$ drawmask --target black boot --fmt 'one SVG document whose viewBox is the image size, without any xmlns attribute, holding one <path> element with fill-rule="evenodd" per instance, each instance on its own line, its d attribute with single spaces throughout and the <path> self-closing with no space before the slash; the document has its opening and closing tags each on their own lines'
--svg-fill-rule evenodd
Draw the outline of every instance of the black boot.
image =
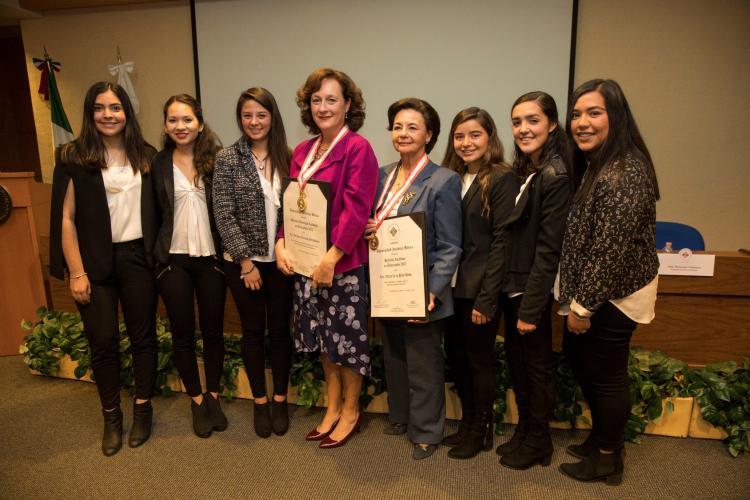
<svg viewBox="0 0 750 500">
<path fill-rule="evenodd" d="M 456 459 L 466 459 L 474 457 L 481 451 L 488 451 L 492 448 L 493 442 L 493 437 L 491 421 L 488 413 L 484 412 L 479 414 L 473 423 L 466 436 L 458 445 L 449 450 L 448 457 Z"/>
<path fill-rule="evenodd" d="M 577 463 L 567 463 L 561 464 L 559 468 L 561 472 L 570 477 L 579 481 L 604 481 L 607 485 L 614 486 L 621 484 L 624 466 L 622 455 L 622 449 L 618 450 L 610 454 L 601 453 L 599 449 L 595 449 L 589 457 Z"/>
<path fill-rule="evenodd" d="M 538 463 L 544 466 L 550 466 L 553 449 L 551 441 L 538 447 L 530 445 L 527 438 L 520 447 L 509 453 L 503 454 L 500 460 L 500 464 L 511 469 L 524 470 Z"/>
<path fill-rule="evenodd" d="M 132 448 L 138 447 L 144 443 L 149 439 L 151 433 L 153 412 L 152 406 L 150 400 L 138 405 L 134 400 L 133 420 L 129 435 L 128 445 Z"/>
<path fill-rule="evenodd" d="M 462 399 L 462 418 L 459 425 L 458 431 L 445 437 L 442 442 L 442 444 L 448 447 L 452 447 L 457 446 L 464 442 L 472 425 L 473 416 L 471 408 L 468 408 L 468 402 Z"/>
<path fill-rule="evenodd" d="M 526 437 L 528 433 L 528 421 L 524 420 L 519 422 L 515 429 L 513 436 L 507 441 L 496 448 L 496 453 L 499 455 L 503 455 L 511 452 L 519 448 Z"/>
<path fill-rule="evenodd" d="M 254 428 L 255 432 L 259 437 L 266 438 L 270 436 L 272 431 L 272 427 L 270 409 L 270 404 L 267 402 L 263 404 L 254 403 Z"/>
<path fill-rule="evenodd" d="M 575 445 L 576 444 L 570 445 L 566 448 L 567 453 L 577 458 L 582 459 L 586 459 L 597 449 L 597 445 L 594 431 L 592 429 L 585 441 L 579 444 Z"/>
<path fill-rule="evenodd" d="M 213 429 L 208 410 L 208 397 L 204 395 L 200 405 L 196 404 L 194 400 L 191 400 L 191 407 L 194 433 L 201 438 L 209 438 Z"/>
<path fill-rule="evenodd" d="M 289 419 L 287 401 L 277 401 L 273 399 L 271 401 L 271 409 L 272 429 L 275 434 L 280 436 L 285 434 L 289 427 Z"/>
<path fill-rule="evenodd" d="M 220 432 L 225 430 L 227 428 L 228 424 L 227 418 L 223 412 L 218 399 L 213 397 L 209 391 L 204 394 L 204 399 L 207 403 L 209 419 L 210 418 L 213 430 Z"/>
<path fill-rule="evenodd" d="M 111 456 L 115 454 L 121 449 L 122 443 L 123 421 L 123 415 L 119 405 L 116 408 L 110 411 L 103 410 L 104 426 L 102 440 L 102 451 L 105 456 Z"/>
</svg>

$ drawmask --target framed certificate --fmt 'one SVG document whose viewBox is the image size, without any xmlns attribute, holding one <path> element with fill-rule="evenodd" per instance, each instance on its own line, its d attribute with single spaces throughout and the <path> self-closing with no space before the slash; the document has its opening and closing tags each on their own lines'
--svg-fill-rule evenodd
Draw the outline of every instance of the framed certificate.
<svg viewBox="0 0 750 500">
<path fill-rule="evenodd" d="M 425 216 L 424 211 L 385 219 L 377 230 L 373 241 L 378 242 L 369 246 L 369 271 L 371 295 L 371 314 L 372 318 L 391 319 L 427 319 L 428 291 L 428 274 L 427 270 Z"/>
<path fill-rule="evenodd" d="M 321 261 L 330 247 L 329 232 L 330 197 L 330 186 L 327 182 L 311 180 L 307 182 L 304 191 L 300 193 L 300 186 L 297 180 L 286 177 L 282 182 L 282 206 L 284 230 L 284 241 L 291 264 L 296 273 L 309 277 Z"/>
</svg>

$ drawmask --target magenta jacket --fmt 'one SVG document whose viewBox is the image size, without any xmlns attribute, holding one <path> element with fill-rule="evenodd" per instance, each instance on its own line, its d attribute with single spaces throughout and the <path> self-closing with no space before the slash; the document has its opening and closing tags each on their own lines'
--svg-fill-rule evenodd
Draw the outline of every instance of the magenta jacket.
<svg viewBox="0 0 750 500">
<path fill-rule="evenodd" d="M 336 265 L 334 271 L 337 274 L 357 268 L 368 261 L 367 245 L 363 237 L 364 229 L 371 212 L 378 183 L 379 171 L 377 159 L 371 146 L 367 140 L 351 130 L 332 150 L 321 167 L 311 179 L 329 182 L 331 191 L 330 242 L 346 254 Z M 297 178 L 306 157 L 317 137 L 299 143 L 293 153 L 289 174 L 291 178 Z M 279 238 L 284 236 L 282 223 L 279 232 Z"/>
</svg>

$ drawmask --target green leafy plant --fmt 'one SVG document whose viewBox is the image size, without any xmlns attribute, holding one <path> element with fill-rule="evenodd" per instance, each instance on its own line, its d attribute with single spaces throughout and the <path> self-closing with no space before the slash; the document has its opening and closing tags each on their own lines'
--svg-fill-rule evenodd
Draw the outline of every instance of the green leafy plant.
<svg viewBox="0 0 750 500">
<path fill-rule="evenodd" d="M 585 423 L 591 424 L 587 417 L 583 417 L 583 407 L 582 403 L 585 399 L 582 390 L 576 381 L 571 368 L 567 359 L 563 353 L 556 353 L 558 357 L 556 368 L 556 392 L 555 405 L 553 412 L 555 420 L 568 423 L 575 429 L 577 419 L 582 416 Z"/>
<path fill-rule="evenodd" d="M 493 426 L 495 435 L 503 435 L 505 427 L 503 421 L 505 415 L 507 411 L 507 391 L 511 386 L 510 374 L 507 365 L 504 346 L 504 339 L 500 336 L 494 345 L 493 356 L 493 360 L 495 379 L 495 389 L 496 387 L 495 399 L 493 403 Z"/>
<path fill-rule="evenodd" d="M 309 409 L 316 404 L 321 395 L 321 389 L 324 376 L 322 365 L 318 354 L 314 354 L 298 353 L 294 358 L 291 366 L 290 375 L 290 383 L 297 388 L 297 404 L 305 407 Z"/>
<path fill-rule="evenodd" d="M 687 366 L 684 362 L 671 358 L 661 351 L 647 351 L 639 347 L 633 347 L 630 352 L 628 368 L 632 408 L 625 430 L 625 439 L 631 442 L 640 442 L 640 436 L 645 430 L 647 424 L 661 417 L 663 409 L 663 400 L 666 399 L 665 408 L 669 413 L 675 408 L 671 398 L 688 396 L 686 378 Z"/>
<path fill-rule="evenodd" d="M 750 358 L 745 358 L 743 365 L 739 367 L 732 361 L 708 365 L 704 368 L 690 371 L 688 377 L 689 381 L 688 392 L 696 398 L 703 418 L 714 426 L 724 428 L 728 435 L 724 441 L 728 446 L 729 453 L 736 458 L 741 452 L 750 453 Z"/>
</svg>

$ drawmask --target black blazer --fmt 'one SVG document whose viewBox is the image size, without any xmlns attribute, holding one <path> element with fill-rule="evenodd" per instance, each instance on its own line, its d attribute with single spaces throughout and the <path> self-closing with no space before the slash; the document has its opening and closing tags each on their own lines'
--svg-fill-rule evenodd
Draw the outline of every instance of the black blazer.
<svg viewBox="0 0 750 500">
<path fill-rule="evenodd" d="M 58 161 L 54 169 L 51 205 L 50 230 L 50 275 L 63 280 L 67 268 L 62 249 L 62 238 L 61 233 L 63 204 L 69 181 L 73 182 L 75 194 L 75 223 L 80 251 L 84 269 L 91 281 L 102 281 L 108 278 L 112 271 L 112 237 L 109 211 L 101 169 L 67 164 Z M 153 266 L 152 249 L 156 234 L 156 216 L 151 177 L 149 173 L 142 173 L 141 200 L 141 216 L 143 237 L 147 262 Z M 148 145 L 147 152 L 150 158 L 157 151 Z"/>
<path fill-rule="evenodd" d="M 507 222 L 505 233 L 505 270 L 502 288 L 503 293 L 524 292 L 517 316 L 524 321 L 533 324 L 539 324 L 543 312 L 549 300 L 550 292 L 556 276 L 571 195 L 571 185 L 565 165 L 559 158 L 555 158 L 541 168 L 521 195 Z"/>
<path fill-rule="evenodd" d="M 496 315 L 499 299 L 503 265 L 501 238 L 505 222 L 513 207 L 515 197 L 519 189 L 519 180 L 512 170 L 504 173 L 491 171 L 488 189 L 488 197 L 490 212 L 488 216 L 482 215 L 483 204 L 478 176 L 473 182 L 462 201 L 463 234 L 462 253 L 453 297 L 475 299 L 473 307 L 486 316 L 492 318 Z"/>
<path fill-rule="evenodd" d="M 154 157 L 151 163 L 152 169 L 152 178 L 158 218 L 158 229 L 153 254 L 156 264 L 166 266 L 169 260 L 169 252 L 173 235 L 174 217 L 174 182 L 173 159 L 173 149 L 169 148 L 161 151 Z M 218 256 L 221 251 L 221 240 L 215 222 L 213 214 L 212 183 L 212 176 L 204 179 L 205 193 L 208 210 L 211 231 L 215 250 Z"/>
</svg>

